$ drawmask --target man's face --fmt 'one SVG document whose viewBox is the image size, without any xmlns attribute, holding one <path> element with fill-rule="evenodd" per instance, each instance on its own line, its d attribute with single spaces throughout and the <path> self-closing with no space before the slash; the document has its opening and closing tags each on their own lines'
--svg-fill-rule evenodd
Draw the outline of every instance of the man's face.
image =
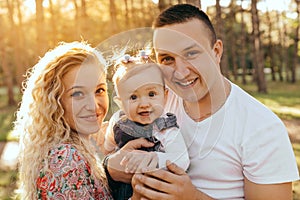
<svg viewBox="0 0 300 200">
<path fill-rule="evenodd" d="M 220 61 L 220 51 L 218 51 L 218 44 L 211 48 L 211 43 L 208 30 L 201 21 L 197 19 L 193 19 L 188 22 L 166 26 L 158 28 L 154 31 L 154 46 L 156 53 L 157 60 L 161 65 L 162 70 L 165 76 L 168 86 L 181 97 L 185 100 L 193 102 L 201 100 L 204 96 L 208 95 L 210 89 L 212 88 L 215 81 L 220 75 L 219 63 Z"/>
</svg>

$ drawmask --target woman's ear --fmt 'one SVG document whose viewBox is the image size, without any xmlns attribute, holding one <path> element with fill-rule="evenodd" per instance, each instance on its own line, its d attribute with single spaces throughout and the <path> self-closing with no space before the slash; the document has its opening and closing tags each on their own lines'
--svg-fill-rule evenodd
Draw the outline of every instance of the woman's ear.
<svg viewBox="0 0 300 200">
<path fill-rule="evenodd" d="M 117 96 L 113 97 L 113 99 L 114 101 L 121 110 L 122 108 L 122 104 L 121 99 Z"/>
<path fill-rule="evenodd" d="M 222 41 L 218 39 L 215 43 L 213 49 L 216 59 L 217 63 L 220 64 L 222 55 L 223 53 L 223 45 Z"/>
</svg>

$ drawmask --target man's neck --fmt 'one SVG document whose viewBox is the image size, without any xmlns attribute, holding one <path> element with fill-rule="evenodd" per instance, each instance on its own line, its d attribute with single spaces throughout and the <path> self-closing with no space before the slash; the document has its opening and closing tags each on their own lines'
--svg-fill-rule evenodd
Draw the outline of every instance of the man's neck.
<svg viewBox="0 0 300 200">
<path fill-rule="evenodd" d="M 217 112 L 225 103 L 230 93 L 231 89 L 231 85 L 229 81 L 227 79 L 223 78 L 219 83 L 220 84 L 215 84 L 215 86 L 202 98 L 198 101 L 194 102 L 183 101 L 184 108 L 186 112 L 190 117 L 192 119 L 197 122 L 201 121 L 209 117 L 213 114 Z"/>
</svg>

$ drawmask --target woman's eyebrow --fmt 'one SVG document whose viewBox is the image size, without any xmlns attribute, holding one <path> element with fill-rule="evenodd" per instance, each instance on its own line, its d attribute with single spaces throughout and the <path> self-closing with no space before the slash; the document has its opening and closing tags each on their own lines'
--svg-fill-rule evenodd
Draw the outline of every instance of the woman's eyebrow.
<svg viewBox="0 0 300 200">
<path fill-rule="evenodd" d="M 66 90 L 66 92 L 70 91 L 70 90 L 79 88 L 83 88 L 83 86 L 72 86 L 72 87 Z"/>
</svg>

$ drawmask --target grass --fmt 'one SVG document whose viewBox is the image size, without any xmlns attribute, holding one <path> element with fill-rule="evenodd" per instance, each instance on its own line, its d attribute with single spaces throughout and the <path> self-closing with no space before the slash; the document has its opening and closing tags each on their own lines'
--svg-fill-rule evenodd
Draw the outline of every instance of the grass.
<svg viewBox="0 0 300 200">
<path fill-rule="evenodd" d="M 273 110 L 281 119 L 294 120 L 300 120 L 300 86 L 299 82 L 295 84 L 291 84 L 284 82 L 283 83 L 277 82 L 268 82 L 268 94 L 260 94 L 256 92 L 257 90 L 256 86 L 253 84 L 242 85 L 238 80 L 236 83 L 253 96 L 260 101 Z M 5 102 L 7 102 L 7 98 L 0 89 L 0 141 L 5 141 L 16 140 L 16 137 L 11 136 L 10 131 L 12 127 L 12 122 L 14 119 L 14 113 L 16 110 L 17 106 L 11 106 L 9 107 L 5 106 Z M 7 200 L 14 199 L 13 194 L 14 194 L 13 190 L 16 188 L 17 172 L 16 170 L 0 170 L 0 199 Z M 293 147 L 296 157 L 299 170 L 300 168 L 300 143 L 294 143 Z M 294 191 L 294 200 L 300 200 L 300 182 L 295 182 L 297 183 L 293 183 Z"/>
</svg>

